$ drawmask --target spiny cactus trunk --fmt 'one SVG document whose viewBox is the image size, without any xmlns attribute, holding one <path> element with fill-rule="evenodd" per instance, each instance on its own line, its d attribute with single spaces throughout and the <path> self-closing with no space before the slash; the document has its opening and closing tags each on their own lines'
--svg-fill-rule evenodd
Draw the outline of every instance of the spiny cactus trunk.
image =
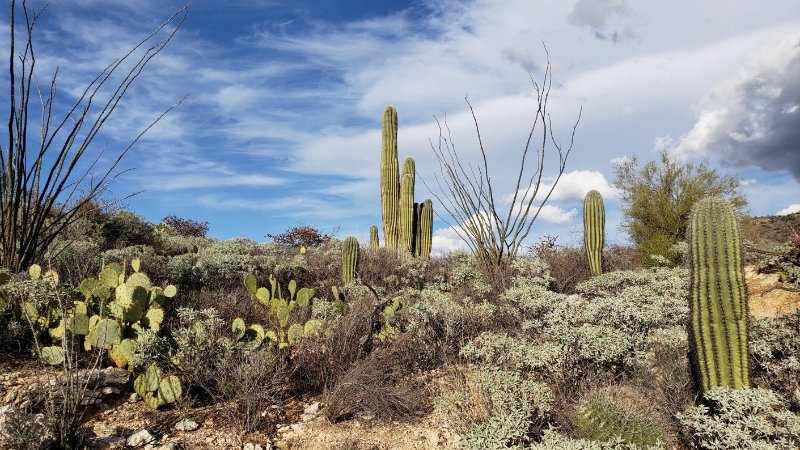
<svg viewBox="0 0 800 450">
<path fill-rule="evenodd" d="M 705 393 L 715 387 L 749 388 L 749 376 L 747 332 L 747 293 L 745 283 L 740 235 L 736 215 L 730 204 L 717 198 L 708 198 L 698 202 L 692 210 L 688 232 L 691 266 L 690 295 L 690 357 L 697 386 Z"/>
<path fill-rule="evenodd" d="M 428 259 L 430 256 L 432 245 L 432 228 L 433 214 L 432 201 L 427 199 L 418 206 L 416 214 L 416 229 L 415 256 Z"/>
<path fill-rule="evenodd" d="M 370 228 L 370 250 L 375 251 L 379 250 L 379 234 L 378 227 L 373 224 Z"/>
<path fill-rule="evenodd" d="M 414 209 L 415 165 L 413 158 L 408 157 L 404 161 L 400 189 L 399 222 L 399 252 L 401 256 L 410 257 L 414 255 L 414 220 L 415 216 Z"/>
<path fill-rule="evenodd" d="M 356 279 L 356 275 L 358 263 L 359 249 L 359 244 L 355 237 L 350 236 L 343 241 L 342 250 L 342 278 L 344 285 L 352 282 Z"/>
<path fill-rule="evenodd" d="M 399 206 L 400 189 L 397 141 L 397 112 L 393 106 L 387 106 L 383 115 L 380 176 L 381 190 L 382 214 L 385 246 L 389 249 L 398 250 Z"/>
<path fill-rule="evenodd" d="M 584 202 L 583 218 L 584 226 L 584 245 L 590 269 L 593 276 L 601 275 L 602 271 L 602 254 L 604 242 L 604 230 L 605 220 L 603 199 L 600 193 L 595 190 L 591 190 L 586 196 Z"/>
</svg>

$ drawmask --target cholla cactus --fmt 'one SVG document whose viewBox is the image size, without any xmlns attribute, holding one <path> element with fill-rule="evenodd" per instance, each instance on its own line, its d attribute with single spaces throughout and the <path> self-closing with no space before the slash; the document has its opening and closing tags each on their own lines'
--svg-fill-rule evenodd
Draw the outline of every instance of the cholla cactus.
<svg viewBox="0 0 800 450">
<path fill-rule="evenodd" d="M 398 246 L 399 210 L 400 185 L 397 140 L 397 112 L 393 106 L 386 106 L 383 116 L 380 176 L 381 190 L 381 198 L 385 248 L 397 250 Z"/>
<path fill-rule="evenodd" d="M 748 340 L 747 317 L 748 311 L 741 242 L 736 214 L 729 203 L 720 199 L 711 197 L 697 202 L 692 211 L 687 232 L 688 236 L 690 261 L 690 356 L 697 385 L 704 393 L 716 387 L 749 388 Z"/>
<path fill-rule="evenodd" d="M 584 245 L 589 265 L 592 275 L 596 276 L 602 274 L 602 254 L 604 242 L 604 231 L 605 219 L 603 199 L 600 193 L 595 190 L 591 190 L 586 196 L 584 202 L 583 220 L 584 222 Z"/>
</svg>

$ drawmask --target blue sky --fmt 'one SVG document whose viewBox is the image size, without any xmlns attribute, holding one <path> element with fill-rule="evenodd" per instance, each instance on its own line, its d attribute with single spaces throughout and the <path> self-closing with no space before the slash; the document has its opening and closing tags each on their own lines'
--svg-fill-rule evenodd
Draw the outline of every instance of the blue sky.
<svg viewBox="0 0 800 450">
<path fill-rule="evenodd" d="M 711 166 L 742 177 L 754 216 L 800 210 L 800 4 L 795 0 L 723 0 L 654 2 L 645 0 L 585 0 L 556 2 L 535 0 L 299 1 L 261 0 L 195 1 L 177 38 L 152 61 L 94 144 L 113 153 L 162 111 L 187 94 L 189 98 L 148 133 L 124 160 L 124 168 L 135 168 L 114 182 L 112 199 L 143 190 L 125 203 L 152 223 L 172 214 L 209 223 L 213 238 L 248 237 L 261 241 L 291 226 L 309 224 L 327 233 L 366 239 L 370 223 L 380 224 L 379 174 L 380 120 L 385 105 L 394 104 L 399 112 L 399 157 L 414 156 L 420 176 L 431 181 L 437 166 L 429 141 L 439 137 L 434 117 L 446 116 L 462 159 L 477 162 L 477 141 L 464 97 L 468 95 L 479 119 L 498 198 L 513 192 L 512 179 L 535 106 L 529 74 L 539 80 L 546 61 L 542 43 L 547 45 L 554 74 L 549 106 L 556 136 L 566 140 L 580 108 L 584 109 L 566 171 L 530 236 L 558 235 L 562 243 L 580 242 L 580 203 L 586 191 L 598 188 L 607 200 L 607 234 L 612 242 L 624 242 L 618 203 L 612 188 L 614 161 L 635 154 L 642 162 L 654 159 L 662 148 L 691 161 L 707 160 Z M 39 76 L 45 79 L 59 66 L 60 104 L 66 104 L 94 75 L 182 5 L 173 1 L 59 0 L 50 4 L 37 30 Z M 434 246 L 440 250 L 462 246 L 454 232 L 437 219 Z M 8 13 L 4 10 L 0 27 L 2 49 L 8 45 Z M 418 180 L 416 196 L 420 201 L 430 195 Z M 0 99 L 6 106 L 8 92 L 1 92 Z M 554 175 L 552 162 L 544 175 Z M 0 77 L 7 84 L 7 68 Z"/>
</svg>

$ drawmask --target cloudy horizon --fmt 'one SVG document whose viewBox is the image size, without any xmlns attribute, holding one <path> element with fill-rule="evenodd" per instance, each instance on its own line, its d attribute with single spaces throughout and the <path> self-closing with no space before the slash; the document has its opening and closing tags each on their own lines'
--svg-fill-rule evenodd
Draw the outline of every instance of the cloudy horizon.
<svg viewBox="0 0 800 450">
<path fill-rule="evenodd" d="M 579 243 L 581 202 L 587 190 L 598 189 L 606 199 L 608 239 L 625 243 L 619 202 L 612 188 L 614 163 L 634 154 L 641 163 L 654 160 L 663 149 L 686 161 L 707 161 L 711 167 L 740 177 L 752 216 L 787 214 L 800 210 L 800 6 L 789 0 L 758 3 L 749 0 L 651 3 L 643 0 L 582 0 L 557 3 L 525 0 L 427 0 L 391 2 L 300 0 L 231 1 L 224 6 L 204 0 L 192 3 L 187 20 L 173 41 L 147 68 L 94 144 L 111 152 L 135 136 L 152 119 L 188 94 L 188 99 L 145 135 L 123 164 L 134 169 L 115 182 L 111 195 L 118 198 L 143 190 L 127 201 L 128 207 L 154 223 L 171 214 L 209 223 L 212 238 L 243 236 L 261 241 L 292 226 L 307 224 L 340 237 L 352 235 L 366 241 L 370 224 L 380 224 L 379 161 L 381 116 L 385 105 L 395 105 L 399 115 L 399 157 L 414 156 L 419 176 L 430 183 L 438 166 L 431 147 L 440 138 L 437 122 L 446 119 L 462 160 L 478 162 L 479 152 L 475 130 L 465 96 L 474 108 L 499 200 L 514 193 L 514 177 L 537 105 L 532 80 L 541 80 L 549 59 L 553 80 L 549 103 L 555 138 L 568 143 L 574 123 L 581 114 L 567 167 L 528 240 L 558 235 L 560 243 Z M 49 5 L 37 29 L 37 65 L 44 80 L 59 66 L 59 98 L 66 104 L 101 70 L 183 4 L 174 1 L 102 2 L 95 0 L 65 0 Z M 436 219 L 434 247 L 442 250 L 464 247 L 444 221 Z M 556 165 L 550 145 L 543 184 L 552 183 Z M 2 48 L 8 48 L 8 14 L 4 13 L 0 27 Z M 418 180 L 416 198 L 432 197 Z M 0 80 L 8 84 L 7 69 Z M 7 106 L 7 92 L 0 99 Z"/>
</svg>

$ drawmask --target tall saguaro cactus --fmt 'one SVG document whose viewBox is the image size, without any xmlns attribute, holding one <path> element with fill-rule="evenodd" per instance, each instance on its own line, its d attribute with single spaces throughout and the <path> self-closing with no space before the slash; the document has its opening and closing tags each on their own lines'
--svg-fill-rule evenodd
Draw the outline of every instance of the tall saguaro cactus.
<svg viewBox="0 0 800 450">
<path fill-rule="evenodd" d="M 736 214 L 729 202 L 713 197 L 698 201 L 693 208 L 687 233 L 688 237 L 690 261 L 690 357 L 697 386 L 704 392 L 716 387 L 749 388 L 748 340 L 747 319 L 747 294 L 744 275 L 741 242 Z"/>
<path fill-rule="evenodd" d="M 391 105 L 386 107 L 383 115 L 380 176 L 381 192 L 382 215 L 385 244 L 387 248 L 397 250 L 398 246 L 399 210 L 400 185 L 397 140 L 397 125 L 398 121 L 396 109 Z"/>
<path fill-rule="evenodd" d="M 379 250 L 379 235 L 378 228 L 377 226 L 373 224 L 370 228 L 370 250 L 375 251 Z"/>
<path fill-rule="evenodd" d="M 593 190 L 586 194 L 584 201 L 583 217 L 584 227 L 584 245 L 590 269 L 593 276 L 602 274 L 602 254 L 604 243 L 604 231 L 605 219 L 603 198 L 598 191 Z"/>
<path fill-rule="evenodd" d="M 416 208 L 416 227 L 415 250 L 415 256 L 428 259 L 430 256 L 432 245 L 432 233 L 433 211 L 432 200 L 426 199 Z"/>
<path fill-rule="evenodd" d="M 359 243 L 355 237 L 350 236 L 343 241 L 342 248 L 342 280 L 345 285 L 355 280 L 358 265 L 359 249 Z"/>
<path fill-rule="evenodd" d="M 408 157 L 404 160 L 400 185 L 399 214 L 399 238 L 398 236 L 400 254 L 404 256 L 414 256 L 414 220 L 415 216 L 414 209 L 415 166 L 413 158 Z"/>
</svg>

